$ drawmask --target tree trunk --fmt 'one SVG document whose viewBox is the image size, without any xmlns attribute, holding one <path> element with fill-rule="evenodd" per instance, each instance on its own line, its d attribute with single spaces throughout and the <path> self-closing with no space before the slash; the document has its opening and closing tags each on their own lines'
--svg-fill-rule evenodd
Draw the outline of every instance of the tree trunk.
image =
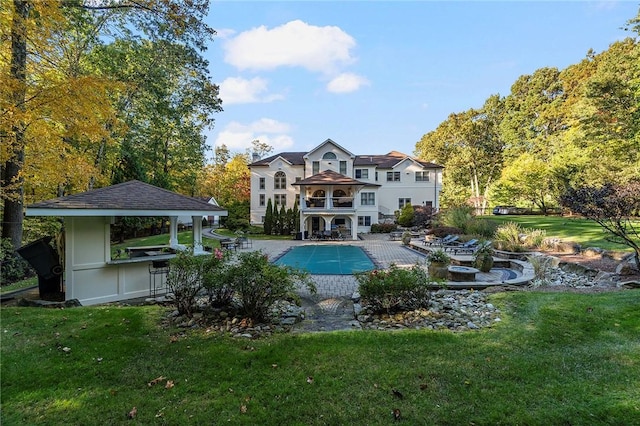
<svg viewBox="0 0 640 426">
<path fill-rule="evenodd" d="M 9 238 L 15 249 L 20 247 L 22 242 L 23 212 L 24 195 L 23 180 L 21 172 L 24 160 L 24 137 L 25 127 L 23 121 L 19 120 L 12 124 L 11 157 L 4 162 L 2 180 L 4 204 L 2 228 L 2 238 Z M 25 0 L 14 0 L 14 12 L 11 29 L 11 57 L 10 70 L 11 76 L 18 83 L 12 95 L 13 104 L 19 112 L 25 112 L 26 84 L 26 69 L 27 47 L 26 22 L 29 12 L 29 2 Z"/>
</svg>

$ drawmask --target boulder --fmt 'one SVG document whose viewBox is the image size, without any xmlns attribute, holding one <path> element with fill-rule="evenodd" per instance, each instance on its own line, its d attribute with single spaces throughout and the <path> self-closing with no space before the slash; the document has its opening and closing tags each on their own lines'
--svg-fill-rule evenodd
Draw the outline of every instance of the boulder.
<svg viewBox="0 0 640 426">
<path fill-rule="evenodd" d="M 639 272 L 635 264 L 635 262 L 631 262 L 627 261 L 627 262 L 620 263 L 616 268 L 616 273 L 622 276 L 626 276 L 638 274 Z"/>
<path fill-rule="evenodd" d="M 597 247 L 588 247 L 582 251 L 582 254 L 587 257 L 594 258 L 598 258 L 602 257 L 605 251 L 605 250 L 602 249 Z"/>
</svg>

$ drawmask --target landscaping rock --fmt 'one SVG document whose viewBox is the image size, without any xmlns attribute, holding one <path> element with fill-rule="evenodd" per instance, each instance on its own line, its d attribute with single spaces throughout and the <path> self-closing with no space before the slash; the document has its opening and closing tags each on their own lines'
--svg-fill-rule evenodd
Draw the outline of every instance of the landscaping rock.
<svg viewBox="0 0 640 426">
<path fill-rule="evenodd" d="M 589 247 L 585 249 L 582 252 L 583 255 L 589 257 L 601 257 L 605 251 L 605 250 L 602 249 L 598 247 Z"/>
<path fill-rule="evenodd" d="M 634 263 L 628 261 L 619 264 L 616 269 L 616 273 L 623 276 L 634 275 L 638 274 L 638 270 L 635 265 Z"/>
</svg>

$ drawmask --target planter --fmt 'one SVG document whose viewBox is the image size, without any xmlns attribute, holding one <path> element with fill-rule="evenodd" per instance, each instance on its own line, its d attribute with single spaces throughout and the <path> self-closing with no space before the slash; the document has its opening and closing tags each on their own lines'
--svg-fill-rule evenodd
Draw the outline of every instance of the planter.
<svg viewBox="0 0 640 426">
<path fill-rule="evenodd" d="M 493 266 L 494 264 L 494 260 L 492 255 L 490 254 L 485 254 L 487 255 L 482 255 L 477 257 L 474 263 L 474 266 L 482 272 L 489 272 Z"/>
<path fill-rule="evenodd" d="M 448 268 L 449 264 L 442 262 L 431 262 L 428 267 L 428 273 L 431 278 L 438 279 L 446 279 L 448 275 Z"/>
</svg>

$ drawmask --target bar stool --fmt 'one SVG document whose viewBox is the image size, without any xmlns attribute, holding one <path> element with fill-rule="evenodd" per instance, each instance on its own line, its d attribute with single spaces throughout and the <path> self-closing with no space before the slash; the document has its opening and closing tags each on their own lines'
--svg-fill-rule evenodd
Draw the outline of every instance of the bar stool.
<svg viewBox="0 0 640 426">
<path fill-rule="evenodd" d="M 169 270 L 169 263 L 167 259 L 162 261 L 153 261 L 149 266 L 149 288 L 151 297 L 156 297 L 157 294 L 163 294 L 167 292 L 166 280 Z"/>
</svg>

